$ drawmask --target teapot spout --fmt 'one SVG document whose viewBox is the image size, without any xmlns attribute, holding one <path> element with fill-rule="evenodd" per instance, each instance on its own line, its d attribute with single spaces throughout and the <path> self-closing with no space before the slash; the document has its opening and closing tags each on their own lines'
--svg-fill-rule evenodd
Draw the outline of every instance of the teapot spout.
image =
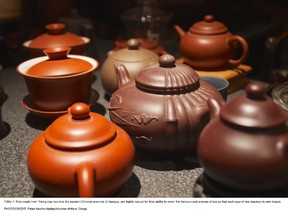
<svg viewBox="0 0 288 216">
<path fill-rule="evenodd" d="M 210 113 L 210 119 L 213 119 L 219 116 L 220 114 L 221 105 L 219 101 L 213 98 L 209 98 L 211 99 L 207 99 L 209 100 L 207 101 Z"/>
<path fill-rule="evenodd" d="M 125 66 L 121 64 L 114 64 L 114 69 L 116 73 L 117 80 L 118 86 L 118 88 L 122 87 L 122 86 L 131 81 L 131 80 L 130 76 Z"/>
<path fill-rule="evenodd" d="M 176 25 L 174 25 L 174 29 L 175 29 L 177 33 L 180 38 L 185 34 L 185 32 L 180 26 Z"/>
</svg>

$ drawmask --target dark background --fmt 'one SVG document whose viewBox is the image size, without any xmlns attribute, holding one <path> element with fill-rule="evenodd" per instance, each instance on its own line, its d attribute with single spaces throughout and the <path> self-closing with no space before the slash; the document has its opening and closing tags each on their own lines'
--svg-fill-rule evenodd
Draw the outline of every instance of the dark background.
<svg viewBox="0 0 288 216">
<path fill-rule="evenodd" d="M 174 15 L 170 24 L 171 28 L 166 39 L 177 37 L 172 28 L 173 24 L 177 24 L 186 30 L 194 23 L 203 19 L 206 14 L 213 14 L 216 20 L 223 22 L 233 34 L 238 34 L 244 37 L 247 41 L 251 50 L 245 64 L 253 66 L 253 75 L 258 79 L 267 81 L 271 68 L 277 68 L 286 66 L 282 56 L 287 56 L 287 50 L 284 49 L 287 40 L 281 40 L 273 52 L 266 47 L 265 43 L 268 37 L 273 36 L 282 35 L 287 32 L 288 20 L 288 0 L 245 0 L 241 1 L 225 0 L 154 0 L 158 7 L 166 11 L 170 12 Z M 94 28 L 94 33 L 95 37 L 113 40 L 121 35 L 125 34 L 125 27 L 118 15 L 137 5 L 137 0 L 106 0 L 102 1 L 88 0 L 22 0 L 21 16 L 14 20 L 4 21 L 0 21 L 1 50 L 0 63 L 4 66 L 14 65 L 16 60 L 12 57 L 22 49 L 22 42 L 32 38 L 44 32 L 44 27 L 46 23 L 56 22 L 63 17 L 69 17 L 72 9 L 77 9 L 79 15 L 92 21 Z"/>
</svg>

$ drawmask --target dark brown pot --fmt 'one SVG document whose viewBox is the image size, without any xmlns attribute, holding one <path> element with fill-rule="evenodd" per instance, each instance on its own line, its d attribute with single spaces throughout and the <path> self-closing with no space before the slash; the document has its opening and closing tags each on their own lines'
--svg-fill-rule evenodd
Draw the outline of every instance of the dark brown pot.
<svg viewBox="0 0 288 216">
<path fill-rule="evenodd" d="M 288 176 L 288 119 L 284 111 L 273 102 L 273 100 L 265 95 L 266 87 L 261 83 L 255 83 L 248 84 L 246 91 L 246 95 L 237 97 L 222 106 L 214 99 L 209 99 L 208 102 L 211 116 L 211 120 L 201 133 L 198 143 L 198 152 L 200 163 L 203 168 L 206 175 L 219 184 L 236 191 L 240 191 L 247 194 L 271 193 L 275 191 L 287 190 Z"/>
</svg>

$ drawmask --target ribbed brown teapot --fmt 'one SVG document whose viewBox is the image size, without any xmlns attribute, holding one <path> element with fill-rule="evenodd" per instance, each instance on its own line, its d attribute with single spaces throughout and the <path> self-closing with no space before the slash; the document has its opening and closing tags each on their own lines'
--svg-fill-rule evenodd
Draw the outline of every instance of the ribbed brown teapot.
<svg viewBox="0 0 288 216">
<path fill-rule="evenodd" d="M 130 138 L 126 132 L 101 115 L 91 112 L 88 105 L 84 103 L 75 103 L 69 108 L 68 113 L 58 118 L 42 133 L 34 140 L 29 149 L 27 159 L 27 164 L 30 177 L 38 190 L 47 196 L 58 197 L 93 197 L 114 196 L 122 187 L 130 177 L 133 170 L 135 153 L 134 146 Z"/>
<path fill-rule="evenodd" d="M 200 80 L 196 72 L 188 65 L 175 63 L 175 59 L 172 55 L 164 54 L 159 59 L 159 63 L 143 68 L 134 80 L 131 79 L 125 66 L 117 64 L 115 68 L 118 80 L 119 88 L 111 97 L 108 110 L 111 120 L 126 131 L 134 141 L 134 143 L 139 150 L 158 157 L 169 157 L 180 156 L 192 153 L 194 149 L 198 136 L 201 130 L 207 123 L 209 119 L 209 114 L 207 102 L 208 98 L 215 98 L 223 103 L 225 101 L 214 87 L 204 81 Z"/>
<path fill-rule="evenodd" d="M 173 25 L 180 38 L 179 47 L 181 55 L 185 63 L 197 70 L 217 70 L 233 66 L 233 67 L 237 66 L 245 61 L 248 54 L 249 48 L 247 43 L 245 39 L 238 35 L 234 35 L 228 31 L 227 27 L 222 23 L 214 20 L 214 17 L 211 15 L 206 15 L 203 21 L 196 22 L 190 27 L 188 32 L 186 32 L 177 25 Z M 242 53 L 238 59 L 234 59 L 233 60 L 236 48 L 236 44 L 240 44 L 242 48 Z"/>
<path fill-rule="evenodd" d="M 208 101 L 211 117 L 211 119 L 207 126 L 202 130 L 198 143 L 198 154 L 201 166 L 204 168 L 204 173 L 211 179 L 228 190 L 238 191 L 243 194 L 257 195 L 262 194 L 272 194 L 278 191 L 282 192 L 288 189 L 288 119 L 285 111 L 275 104 L 271 98 L 266 95 L 266 87 L 263 83 L 253 82 L 247 86 L 245 95 L 236 97 L 223 106 L 216 99 L 209 99 Z"/>
</svg>

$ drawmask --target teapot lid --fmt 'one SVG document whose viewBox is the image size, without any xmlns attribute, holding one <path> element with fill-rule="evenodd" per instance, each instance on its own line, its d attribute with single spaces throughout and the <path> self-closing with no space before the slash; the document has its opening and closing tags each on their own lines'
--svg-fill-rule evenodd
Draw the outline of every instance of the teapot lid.
<svg viewBox="0 0 288 216">
<path fill-rule="evenodd" d="M 227 27 L 222 23 L 214 20 L 214 16 L 212 15 L 207 15 L 203 18 L 205 19 L 202 21 L 197 22 L 192 25 L 189 30 L 192 33 L 208 35 L 216 34 L 220 34 L 224 33 L 228 31 Z"/>
<path fill-rule="evenodd" d="M 139 40 L 132 38 L 127 41 L 128 48 L 123 48 L 116 51 L 111 54 L 111 57 L 117 61 L 136 62 L 144 62 L 151 59 L 156 58 L 158 58 L 158 55 L 154 52 L 150 50 L 145 48 L 142 48 L 141 49 Z"/>
<path fill-rule="evenodd" d="M 220 116 L 227 121 L 240 126 L 264 128 L 271 127 L 285 123 L 287 121 L 285 116 L 283 112 L 280 107 L 275 104 L 272 99 L 266 96 L 266 87 L 263 83 L 257 82 L 252 83 L 248 84 L 245 90 L 247 95 L 241 96 L 236 97 L 230 101 L 224 106 L 220 109 Z"/>
<path fill-rule="evenodd" d="M 52 48 L 44 49 L 43 52 L 48 56 L 48 60 L 42 61 L 32 66 L 28 69 L 27 74 L 35 76 L 47 77 L 72 75 L 73 74 L 85 72 L 93 68 L 92 64 L 87 61 L 78 58 L 74 58 L 68 57 L 68 54 L 71 49 L 70 47 L 56 47 Z"/>
<path fill-rule="evenodd" d="M 83 103 L 75 103 L 68 109 L 68 113 L 60 117 L 53 122 L 44 132 L 44 137 L 47 144 L 53 147 L 62 149 L 75 150 L 79 150 L 99 147 L 103 145 L 109 144 L 113 140 L 114 140 L 117 134 L 115 125 L 111 122 L 101 115 L 96 113 L 90 112 L 90 108 L 87 104 Z"/>
<path fill-rule="evenodd" d="M 81 45 L 87 43 L 79 36 L 70 32 L 66 32 L 65 29 L 65 24 L 61 23 L 52 23 L 45 25 L 46 33 L 40 35 L 34 38 L 29 45 L 30 48 L 42 48 L 42 49 L 51 47 L 68 46 L 74 46 Z"/>
<path fill-rule="evenodd" d="M 178 94 L 190 92 L 195 90 L 199 88 L 200 83 L 199 82 L 199 77 L 197 73 L 193 69 L 187 65 L 183 64 L 176 64 L 174 56 L 167 54 L 165 54 L 159 57 L 159 64 L 154 64 L 146 67 L 141 70 L 135 79 L 136 86 L 141 90 L 153 93 L 172 94 Z"/>
</svg>

